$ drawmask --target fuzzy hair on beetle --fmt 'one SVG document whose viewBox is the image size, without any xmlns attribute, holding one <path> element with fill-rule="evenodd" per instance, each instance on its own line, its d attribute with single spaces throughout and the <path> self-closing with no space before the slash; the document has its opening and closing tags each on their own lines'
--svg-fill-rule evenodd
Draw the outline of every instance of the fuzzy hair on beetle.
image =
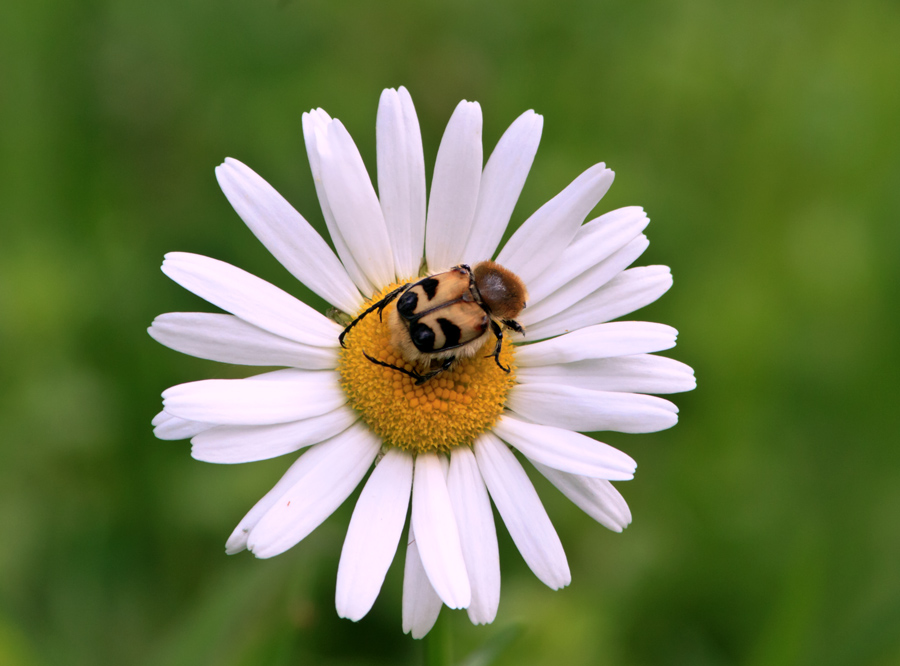
<svg viewBox="0 0 900 666">
<path fill-rule="evenodd" d="M 528 296 L 524 283 L 517 275 L 493 261 L 482 261 L 471 268 L 465 264 L 457 265 L 448 271 L 428 276 L 397 288 L 364 311 L 344 329 L 338 339 L 343 348 L 346 334 L 364 318 L 375 311 L 381 316 L 388 305 L 396 300 L 396 307 L 387 312 L 387 322 L 392 344 L 404 359 L 415 367 L 428 367 L 428 371 L 424 374 L 380 361 L 363 352 L 372 363 L 393 369 L 413 377 L 418 385 L 449 369 L 457 359 L 471 358 L 483 347 L 492 331 L 497 339 L 491 356 L 503 371 L 510 372 L 499 361 L 504 328 L 523 333 L 523 328 L 515 319 L 525 307 Z"/>
</svg>

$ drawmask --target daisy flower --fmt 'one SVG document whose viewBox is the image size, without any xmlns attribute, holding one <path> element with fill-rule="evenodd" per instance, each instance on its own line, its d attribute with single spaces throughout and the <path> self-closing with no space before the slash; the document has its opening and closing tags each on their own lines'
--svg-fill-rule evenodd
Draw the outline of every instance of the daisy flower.
<svg viewBox="0 0 900 666">
<path fill-rule="evenodd" d="M 376 120 L 378 194 L 345 127 L 320 108 L 303 115 L 303 132 L 316 190 L 334 250 L 282 196 L 246 165 L 229 158 L 215 170 L 220 186 L 239 216 L 290 273 L 335 308 L 329 317 L 276 287 L 227 263 L 195 254 L 169 253 L 161 268 L 172 280 L 230 314 L 170 313 L 157 317 L 148 331 L 157 341 L 178 351 L 213 361 L 284 368 L 241 379 L 195 381 L 163 392 L 163 411 L 152 421 L 159 439 L 191 438 L 193 458 L 215 463 L 243 463 L 304 451 L 269 492 L 243 518 L 225 544 L 228 554 L 246 549 L 262 559 L 277 555 L 297 544 L 337 509 L 369 473 L 353 511 L 337 569 L 336 606 L 339 616 L 359 621 L 372 607 L 399 545 L 409 513 L 402 600 L 402 629 L 418 639 L 430 630 L 443 606 L 466 609 L 473 624 L 494 620 L 500 599 L 500 570 L 493 504 L 529 568 L 553 590 L 570 584 L 570 572 L 561 543 L 514 448 L 575 504 L 607 528 L 619 532 L 632 521 L 626 502 L 610 482 L 632 479 L 636 465 L 630 456 L 581 433 L 597 431 L 654 432 L 676 424 L 677 407 L 655 395 L 693 389 L 693 370 L 682 363 L 652 354 L 675 345 L 676 331 L 663 324 L 615 320 L 659 298 L 673 283 L 665 266 L 628 268 L 645 249 L 647 217 L 640 207 L 621 208 L 584 222 L 613 182 L 613 172 L 600 163 L 588 169 L 535 213 L 497 251 L 537 150 L 544 120 L 530 110 L 511 123 L 483 167 L 481 107 L 463 100 L 452 114 L 440 144 L 428 199 L 421 136 L 412 99 L 403 87 L 382 93 Z M 397 288 L 461 265 L 493 259 L 521 279 L 530 296 L 518 319 L 525 335 L 506 327 L 496 355 L 494 333 L 485 331 L 483 351 L 455 362 L 427 382 L 415 381 L 430 368 L 413 365 L 394 342 L 391 312 L 397 301 L 359 320 L 340 345 L 338 339 L 348 323 Z"/>
</svg>

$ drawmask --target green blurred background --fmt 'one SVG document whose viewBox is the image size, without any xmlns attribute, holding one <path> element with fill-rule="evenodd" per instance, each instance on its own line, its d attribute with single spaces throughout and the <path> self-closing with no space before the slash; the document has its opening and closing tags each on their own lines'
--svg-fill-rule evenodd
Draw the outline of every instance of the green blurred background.
<svg viewBox="0 0 900 666">
<path fill-rule="evenodd" d="M 158 272 L 165 251 L 193 251 L 232 262 L 302 297 L 308 295 L 246 230 L 217 187 L 212 169 L 226 156 L 238 157 L 268 179 L 318 228 L 323 228 L 302 140 L 300 113 L 318 105 L 345 122 L 374 172 L 374 121 L 380 89 L 405 84 L 418 107 L 429 173 L 445 122 L 462 97 L 482 103 L 486 154 L 517 114 L 532 107 L 546 118 L 542 144 L 513 219 L 518 224 L 590 164 L 603 160 L 619 174 L 598 212 L 636 203 L 649 211 L 651 247 L 640 262 L 671 265 L 675 289 L 638 316 L 675 325 L 682 335 L 672 355 L 696 368 L 699 389 L 678 397 L 682 422 L 670 432 L 603 438 L 639 460 L 638 477 L 620 487 L 633 508 L 634 524 L 620 536 L 604 530 L 543 482 L 538 489 L 567 549 L 574 583 L 561 593 L 548 591 L 528 570 L 501 527 L 503 590 L 498 620 L 489 627 L 471 627 L 463 613 L 443 611 L 458 661 L 485 642 L 507 643 L 495 664 L 900 665 L 900 314 L 900 5 L 894 0 L 844 2 L 669 0 L 630 3 L 583 0 L 473 2 L 179 1 L 6 1 L 0 4 L 0 380 L 0 665 L 203 665 L 420 663 L 423 646 L 400 633 L 401 554 L 372 612 L 358 625 L 337 618 L 333 603 L 335 572 L 352 500 L 295 549 L 271 561 L 223 554 L 224 541 L 242 515 L 280 477 L 287 460 L 221 467 L 191 460 L 188 443 L 155 441 L 149 425 L 164 388 L 185 381 L 253 372 L 182 356 L 151 341 L 144 328 L 162 311 L 212 309 Z"/>
</svg>

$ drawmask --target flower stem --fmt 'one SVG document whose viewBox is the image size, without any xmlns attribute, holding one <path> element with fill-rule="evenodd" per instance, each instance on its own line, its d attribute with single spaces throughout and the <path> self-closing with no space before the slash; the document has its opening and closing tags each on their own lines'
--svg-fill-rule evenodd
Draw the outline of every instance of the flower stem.
<svg viewBox="0 0 900 666">
<path fill-rule="evenodd" d="M 424 639 L 425 661 L 424 659 L 425 666 L 450 666 L 453 664 L 452 633 L 449 619 L 439 617 L 435 625 Z"/>
</svg>

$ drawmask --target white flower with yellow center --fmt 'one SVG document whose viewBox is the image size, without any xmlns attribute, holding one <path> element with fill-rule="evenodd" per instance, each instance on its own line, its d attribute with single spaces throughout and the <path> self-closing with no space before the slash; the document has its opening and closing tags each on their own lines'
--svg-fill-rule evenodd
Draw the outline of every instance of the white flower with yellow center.
<svg viewBox="0 0 900 666">
<path fill-rule="evenodd" d="M 167 254 L 162 270 L 177 283 L 231 314 L 169 313 L 155 319 L 149 333 L 167 347 L 205 359 L 246 365 L 286 367 L 244 379 L 196 381 L 165 390 L 163 411 L 152 421 L 160 439 L 191 438 L 194 458 L 219 464 L 256 461 L 307 449 L 238 525 L 225 546 L 229 554 L 247 549 L 263 559 L 277 555 L 297 544 L 340 506 L 372 468 L 352 514 L 337 571 L 336 607 L 340 616 L 359 621 L 372 607 L 401 538 L 411 500 L 403 589 L 403 630 L 421 638 L 432 628 L 442 605 L 466 609 L 473 623 L 490 623 L 496 616 L 500 594 L 499 556 L 491 499 L 528 566 L 547 585 L 557 590 L 571 581 L 561 542 L 512 447 L 584 511 L 608 528 L 620 532 L 631 520 L 629 508 L 610 482 L 632 479 L 636 464 L 628 455 L 580 433 L 609 430 L 633 433 L 660 431 L 677 423 L 677 407 L 652 395 L 690 390 L 696 385 L 689 366 L 651 353 L 674 347 L 676 330 L 653 322 L 610 322 L 658 299 L 673 283 L 667 266 L 627 268 L 647 248 L 645 212 L 637 207 L 619 209 L 583 223 L 613 182 L 613 171 L 595 164 L 525 221 L 496 254 L 536 152 L 543 118 L 528 110 L 507 129 L 483 168 L 481 108 L 477 103 L 461 101 L 450 119 L 438 151 L 428 205 L 419 121 L 406 89 L 383 92 L 377 114 L 377 195 L 355 144 L 342 124 L 319 108 L 303 115 L 303 131 L 319 200 L 337 256 L 304 218 L 260 176 L 231 158 L 215 170 L 224 193 L 249 228 L 297 279 L 343 313 L 330 319 L 280 289 L 229 264 L 190 253 Z M 390 316 L 397 300 L 361 319 L 338 344 L 344 326 L 394 289 L 458 266 L 492 259 L 519 277 L 529 290 L 527 306 L 517 318 L 525 336 L 504 326 L 502 347 L 494 358 L 496 336 L 487 329 L 481 349 L 422 383 L 415 380 L 444 362 L 408 358 L 392 341 L 409 332 Z"/>
</svg>

